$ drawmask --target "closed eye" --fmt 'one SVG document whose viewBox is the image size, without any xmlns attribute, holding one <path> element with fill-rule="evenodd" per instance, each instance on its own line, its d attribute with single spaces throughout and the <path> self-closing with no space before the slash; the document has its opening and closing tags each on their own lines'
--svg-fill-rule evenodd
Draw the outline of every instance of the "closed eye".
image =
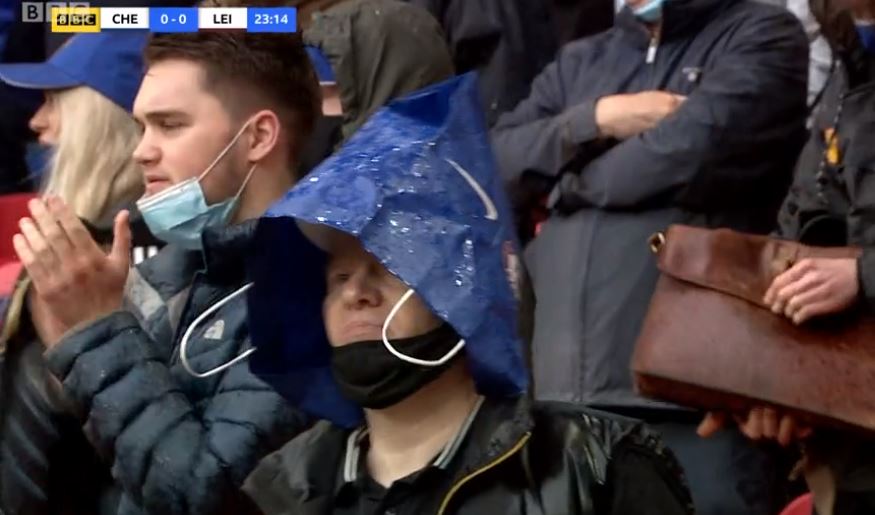
<svg viewBox="0 0 875 515">
<path fill-rule="evenodd" d="M 162 132 L 169 132 L 177 130 L 189 124 L 190 118 L 184 113 L 177 111 L 157 111 L 145 114 L 145 124 L 152 127 Z"/>
<path fill-rule="evenodd" d="M 351 274 L 344 272 L 338 272 L 330 274 L 327 281 L 328 283 L 328 289 L 331 290 L 342 285 L 350 279 Z"/>
<path fill-rule="evenodd" d="M 180 122 L 176 121 L 166 120 L 162 120 L 158 125 L 159 129 L 163 131 L 170 131 L 178 129 L 184 126 L 184 124 Z"/>
</svg>

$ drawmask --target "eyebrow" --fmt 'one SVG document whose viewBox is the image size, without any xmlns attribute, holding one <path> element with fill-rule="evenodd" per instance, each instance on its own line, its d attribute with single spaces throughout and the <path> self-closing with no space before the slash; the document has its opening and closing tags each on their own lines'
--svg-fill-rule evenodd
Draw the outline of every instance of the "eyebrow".
<svg viewBox="0 0 875 515">
<path fill-rule="evenodd" d="M 188 117 L 188 114 L 183 112 L 183 111 L 171 109 L 166 109 L 164 110 L 156 110 L 148 112 L 144 115 L 139 115 L 135 113 L 133 116 L 137 122 L 142 123 L 147 121 L 152 123 L 173 117 Z"/>
</svg>

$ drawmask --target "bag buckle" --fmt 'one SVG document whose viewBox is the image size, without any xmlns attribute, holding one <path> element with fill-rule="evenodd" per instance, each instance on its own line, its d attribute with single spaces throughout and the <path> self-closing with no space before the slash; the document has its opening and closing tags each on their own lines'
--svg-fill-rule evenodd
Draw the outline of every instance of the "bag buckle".
<svg viewBox="0 0 875 515">
<path fill-rule="evenodd" d="M 659 252 L 664 246 L 666 242 L 666 235 L 662 232 L 657 232 L 652 235 L 649 239 L 649 243 L 650 249 L 654 254 L 658 254 Z"/>
</svg>

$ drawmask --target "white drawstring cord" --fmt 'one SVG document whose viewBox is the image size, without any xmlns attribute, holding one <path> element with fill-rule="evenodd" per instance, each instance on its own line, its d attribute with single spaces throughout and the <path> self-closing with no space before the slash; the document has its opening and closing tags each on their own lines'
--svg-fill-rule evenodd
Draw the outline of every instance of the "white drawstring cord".
<svg viewBox="0 0 875 515">
<path fill-rule="evenodd" d="M 457 355 L 465 345 L 465 340 L 461 338 L 453 349 L 452 349 L 443 357 L 437 360 L 422 360 L 405 355 L 394 348 L 390 343 L 388 339 L 387 333 L 389 325 L 405 302 L 414 294 L 414 289 L 409 289 L 401 298 L 391 310 L 384 323 L 382 329 L 382 340 L 386 349 L 397 358 L 401 360 L 412 364 L 429 367 L 441 366 Z"/>
<path fill-rule="evenodd" d="M 180 361 L 187 372 L 193 376 L 200 378 L 204 378 L 209 377 L 223 371 L 241 361 L 245 359 L 257 349 L 253 348 L 248 349 L 230 361 L 211 370 L 201 373 L 194 370 L 189 364 L 186 352 L 188 343 L 190 338 L 197 326 L 201 324 L 204 320 L 232 299 L 245 292 L 252 287 L 253 283 L 248 283 L 230 295 L 226 297 L 206 310 L 195 319 L 188 327 L 182 338 L 180 346 Z"/>
</svg>

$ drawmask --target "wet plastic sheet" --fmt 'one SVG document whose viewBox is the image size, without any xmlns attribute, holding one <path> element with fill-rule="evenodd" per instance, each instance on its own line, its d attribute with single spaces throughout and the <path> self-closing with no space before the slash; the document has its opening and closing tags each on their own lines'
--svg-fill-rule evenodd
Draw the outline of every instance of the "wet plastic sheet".
<svg viewBox="0 0 875 515">
<path fill-rule="evenodd" d="M 265 213 L 256 234 L 256 249 L 249 268 L 255 284 L 249 294 L 250 331 L 257 350 L 250 359 L 251 370 L 295 404 L 310 413 L 349 428 L 361 423 L 362 410 L 341 396 L 330 372 L 330 349 L 323 326 L 322 303 L 325 293 L 324 274 L 327 254 L 314 243 L 314 228 L 327 227 L 353 235 L 391 272 L 415 290 L 438 316 L 449 322 L 466 341 L 465 354 L 480 393 L 496 396 L 517 395 L 527 388 L 527 378 L 517 326 L 517 304 L 515 289 L 517 247 L 512 227 L 512 217 L 490 147 L 474 75 L 468 74 L 426 89 L 392 103 L 375 114 L 337 153 L 325 161 Z"/>
</svg>

